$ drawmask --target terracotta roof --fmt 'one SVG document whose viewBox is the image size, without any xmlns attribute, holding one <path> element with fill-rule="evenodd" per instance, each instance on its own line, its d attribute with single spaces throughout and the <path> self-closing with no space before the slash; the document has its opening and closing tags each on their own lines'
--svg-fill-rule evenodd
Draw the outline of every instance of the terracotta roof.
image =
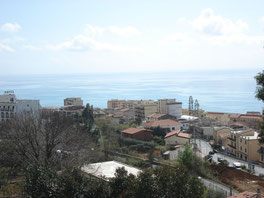
<svg viewBox="0 0 264 198">
<path fill-rule="evenodd" d="M 260 120 L 262 117 L 263 116 L 255 115 L 242 115 L 238 118 L 251 119 Z"/>
<path fill-rule="evenodd" d="M 167 114 L 163 114 L 153 113 L 155 114 L 151 114 L 151 115 L 147 117 L 155 118 L 159 118 Z"/>
<path fill-rule="evenodd" d="M 174 130 L 176 131 L 172 131 L 166 134 L 165 138 L 175 135 L 178 135 L 180 132 L 180 130 Z"/>
<path fill-rule="evenodd" d="M 185 139 L 190 139 L 191 138 L 191 134 L 180 132 L 178 135 L 178 137 L 187 138 Z"/>
<path fill-rule="evenodd" d="M 164 126 L 171 126 L 180 125 L 182 124 L 173 120 L 167 119 L 164 120 L 159 120 L 145 123 L 146 128 L 147 127 L 151 127 Z"/>
<path fill-rule="evenodd" d="M 127 129 L 126 129 L 120 132 L 124 133 L 133 134 L 144 131 L 152 132 L 150 130 L 139 128 L 129 128 Z"/>
<path fill-rule="evenodd" d="M 207 114 L 219 114 L 223 115 L 225 113 L 219 112 L 207 112 Z"/>
<path fill-rule="evenodd" d="M 257 193 L 255 193 L 246 191 L 229 197 L 227 198 L 257 198 L 257 196 L 258 198 Z M 264 198 L 264 195 L 261 195 L 261 198 Z"/>
</svg>

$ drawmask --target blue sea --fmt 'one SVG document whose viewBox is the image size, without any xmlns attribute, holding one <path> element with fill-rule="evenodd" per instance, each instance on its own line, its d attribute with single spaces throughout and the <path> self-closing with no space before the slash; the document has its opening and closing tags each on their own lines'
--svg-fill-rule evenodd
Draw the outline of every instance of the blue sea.
<svg viewBox="0 0 264 198">
<path fill-rule="evenodd" d="M 52 75 L 0 76 L 0 95 L 6 90 L 14 90 L 17 98 L 30 99 L 39 99 L 42 106 L 62 106 L 64 97 L 81 97 L 85 103 L 90 103 L 95 107 L 106 108 L 108 99 L 150 99 L 155 100 L 163 98 L 176 98 L 177 101 L 183 102 L 183 108 L 187 108 L 189 95 L 198 100 L 201 108 L 207 111 L 211 111 L 241 113 L 248 111 L 262 111 L 263 103 L 255 98 L 256 83 L 254 77 L 259 71 L 245 71 L 230 70 L 226 71 L 187 71 L 130 73 L 100 74 L 83 74 L 61 75 Z"/>
</svg>

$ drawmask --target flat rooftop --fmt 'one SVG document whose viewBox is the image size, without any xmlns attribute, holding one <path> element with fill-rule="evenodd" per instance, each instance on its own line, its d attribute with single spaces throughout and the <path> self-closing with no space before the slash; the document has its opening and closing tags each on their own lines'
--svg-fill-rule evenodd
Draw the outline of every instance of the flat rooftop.
<svg viewBox="0 0 264 198">
<path fill-rule="evenodd" d="M 115 177 L 116 170 L 119 168 L 120 168 L 124 167 L 128 174 L 132 174 L 136 176 L 141 172 L 141 170 L 125 164 L 115 161 L 106 161 L 108 162 L 103 162 L 90 164 L 82 166 L 81 169 L 83 172 L 96 177 L 100 178 L 104 178 L 107 180 L 108 180 Z"/>
</svg>

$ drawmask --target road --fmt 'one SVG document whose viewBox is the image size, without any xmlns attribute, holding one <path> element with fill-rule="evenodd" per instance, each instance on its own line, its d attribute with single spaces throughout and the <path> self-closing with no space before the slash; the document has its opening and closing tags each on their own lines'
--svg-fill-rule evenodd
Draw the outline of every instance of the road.
<svg viewBox="0 0 264 198">
<path fill-rule="evenodd" d="M 209 152 L 212 151 L 212 148 L 210 144 L 204 140 L 198 139 L 196 139 L 197 147 L 200 152 L 200 156 L 203 157 L 207 155 L 208 155 Z M 224 159 L 228 161 L 229 162 L 229 166 L 232 166 L 233 162 L 239 162 L 242 164 L 240 165 L 245 165 L 248 169 L 248 162 L 243 161 L 233 157 L 221 154 L 222 153 L 215 153 L 213 156 L 213 161 L 217 162 L 217 158 L 219 157 Z M 255 165 L 255 175 L 264 174 L 264 168 L 258 165 Z"/>
</svg>

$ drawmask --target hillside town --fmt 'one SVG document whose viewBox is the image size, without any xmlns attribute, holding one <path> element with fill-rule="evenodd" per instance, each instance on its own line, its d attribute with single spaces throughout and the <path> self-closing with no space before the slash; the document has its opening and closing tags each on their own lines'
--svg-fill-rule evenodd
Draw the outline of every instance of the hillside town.
<svg viewBox="0 0 264 198">
<path fill-rule="evenodd" d="M 140 169 L 133 167 L 138 165 L 128 163 L 127 160 L 117 160 L 123 158 L 127 159 L 134 155 L 135 158 L 147 160 L 150 146 L 154 156 L 151 163 L 161 166 L 165 164 L 172 165 L 186 149 L 186 145 L 190 145 L 195 155 L 199 158 L 204 159 L 213 164 L 224 164 L 233 171 L 240 171 L 233 173 L 231 180 L 231 185 L 225 181 L 225 177 L 218 172 L 217 174 L 221 180 L 222 184 L 215 184 L 214 188 L 222 192 L 226 196 L 231 196 L 237 194 L 242 191 L 255 191 L 259 189 L 264 189 L 263 185 L 249 186 L 253 188 L 245 188 L 241 186 L 235 176 L 246 173 L 260 179 L 264 174 L 264 145 L 259 143 L 259 128 L 260 124 L 263 120 L 261 113 L 249 111 L 243 114 L 237 113 L 207 112 L 199 108 L 199 102 L 196 100 L 194 105 L 192 97 L 189 98 L 189 109 L 182 109 L 183 103 L 174 99 L 144 100 L 124 100 L 112 99 L 107 101 L 107 108 L 93 108 L 91 104 L 84 105 L 83 100 L 79 97 L 65 98 L 61 107 L 47 107 L 41 106 L 39 100 L 25 99 L 18 99 L 13 91 L 6 91 L 0 97 L 0 125 L 10 121 L 25 114 L 30 114 L 35 117 L 39 117 L 41 112 L 56 112 L 73 120 L 79 120 L 89 109 L 93 120 L 99 120 L 100 122 L 93 122 L 89 127 L 89 131 L 95 133 L 101 122 L 106 122 L 112 126 L 119 127 L 118 131 L 123 142 L 135 141 L 124 151 L 105 144 L 107 134 L 107 130 L 100 129 L 98 138 L 103 151 L 112 156 L 112 161 L 99 161 L 89 164 L 83 164 L 81 169 L 84 173 L 108 180 L 107 178 L 113 178 L 117 169 L 123 166 L 130 173 L 136 175 L 142 171 Z M 202 183 L 210 189 L 212 186 L 213 181 L 208 181 L 201 179 Z M 59 153 L 64 152 L 60 148 Z M 133 149 L 133 154 L 129 151 Z"/>
</svg>

